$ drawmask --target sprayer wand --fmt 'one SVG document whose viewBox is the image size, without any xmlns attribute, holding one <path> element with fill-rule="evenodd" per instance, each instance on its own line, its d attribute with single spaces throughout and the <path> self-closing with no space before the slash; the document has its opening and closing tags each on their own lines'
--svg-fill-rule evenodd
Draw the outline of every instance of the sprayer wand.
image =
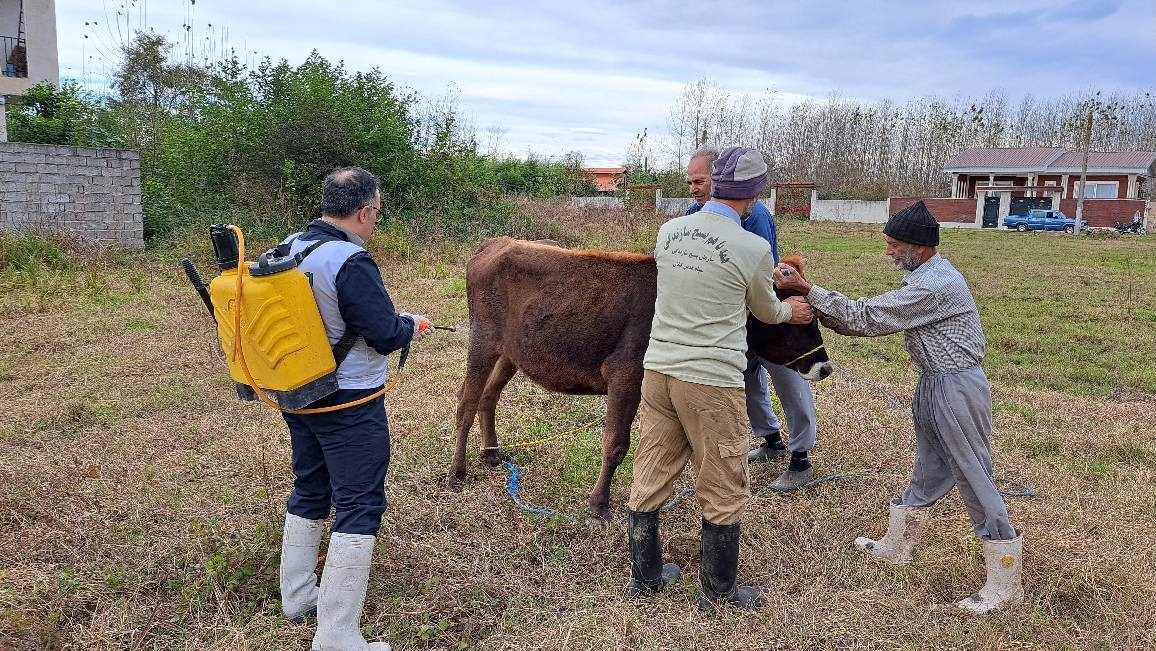
<svg viewBox="0 0 1156 651">
<path fill-rule="evenodd" d="M 200 296 L 214 321 L 216 323 L 215 311 L 211 300 L 210 295 L 204 282 L 198 271 L 188 257 L 182 259 L 181 264 L 188 279 Z"/>
</svg>

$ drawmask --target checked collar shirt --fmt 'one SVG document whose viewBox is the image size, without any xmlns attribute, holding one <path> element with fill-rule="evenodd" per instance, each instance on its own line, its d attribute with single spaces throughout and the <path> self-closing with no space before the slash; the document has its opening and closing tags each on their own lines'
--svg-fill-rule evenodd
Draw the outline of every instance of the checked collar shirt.
<svg viewBox="0 0 1156 651">
<path fill-rule="evenodd" d="M 852 300 L 841 294 L 815 285 L 806 297 L 815 309 L 821 312 L 820 322 L 841 334 L 856 336 L 881 336 L 903 331 L 905 340 L 905 347 L 921 373 L 948 373 L 976 367 L 982 363 L 985 350 L 985 341 L 976 304 L 966 281 L 948 260 L 936 254 L 905 277 L 900 288 L 876 296 Z"/>
</svg>

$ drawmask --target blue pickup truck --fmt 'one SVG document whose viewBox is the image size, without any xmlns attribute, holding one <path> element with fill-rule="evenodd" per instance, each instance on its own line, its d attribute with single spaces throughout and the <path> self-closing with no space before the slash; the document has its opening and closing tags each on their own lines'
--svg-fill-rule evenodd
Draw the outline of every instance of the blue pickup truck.
<svg viewBox="0 0 1156 651">
<path fill-rule="evenodd" d="M 1075 229 L 1075 220 L 1069 217 L 1059 210 L 1049 209 L 1031 209 L 1024 215 L 1009 215 L 1004 218 L 1004 225 L 1008 228 L 1023 232 L 1031 230 L 1062 231 L 1070 234 Z M 1081 220 L 1081 229 L 1086 230 L 1088 225 L 1086 220 Z"/>
</svg>

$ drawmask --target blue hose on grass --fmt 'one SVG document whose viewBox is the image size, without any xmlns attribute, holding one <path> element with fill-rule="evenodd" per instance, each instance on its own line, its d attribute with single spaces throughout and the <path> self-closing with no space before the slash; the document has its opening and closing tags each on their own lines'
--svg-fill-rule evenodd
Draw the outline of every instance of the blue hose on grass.
<svg viewBox="0 0 1156 651">
<path fill-rule="evenodd" d="M 510 473 L 506 483 L 506 489 L 513 502 L 521 509 L 528 512 L 549 517 L 558 517 L 571 522 L 576 522 L 575 518 L 553 510 L 541 507 L 536 507 L 524 501 L 519 495 L 521 480 L 521 472 L 517 465 L 507 460 L 502 463 Z"/>
<path fill-rule="evenodd" d="M 507 492 L 514 504 L 524 511 L 538 515 L 561 518 L 570 522 L 577 522 L 576 518 L 548 508 L 534 506 L 524 501 L 519 494 L 521 486 L 521 470 L 517 465 L 508 460 L 504 460 L 503 464 L 510 473 L 506 483 Z M 668 511 L 672 509 L 686 497 L 694 492 L 694 487 L 686 487 L 681 490 L 659 509 L 663 511 Z M 618 523 L 625 523 L 625 516 L 621 514 L 615 518 Z"/>
</svg>

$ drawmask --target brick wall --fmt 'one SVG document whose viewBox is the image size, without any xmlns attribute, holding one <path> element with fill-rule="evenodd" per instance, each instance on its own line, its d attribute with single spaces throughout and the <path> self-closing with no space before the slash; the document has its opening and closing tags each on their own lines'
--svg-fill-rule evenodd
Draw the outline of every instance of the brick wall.
<svg viewBox="0 0 1156 651">
<path fill-rule="evenodd" d="M 1083 217 L 1088 223 L 1089 227 L 1104 227 L 1111 228 L 1116 221 L 1129 223 L 1137 211 L 1144 215 L 1147 203 L 1143 200 L 1109 199 L 1085 199 L 1083 207 Z M 1063 199 L 1060 203 L 1060 210 L 1069 217 L 1075 218 L 1077 199 Z"/>
<path fill-rule="evenodd" d="M 140 248 L 144 247 L 140 189 L 139 155 L 137 151 L 0 142 L 0 229 L 21 232 L 37 228 L 61 231 L 95 244 Z"/>
<path fill-rule="evenodd" d="M 976 199 L 902 197 L 890 199 L 889 214 L 893 214 L 921 200 L 939 223 L 967 223 L 974 224 L 976 220 Z"/>
<path fill-rule="evenodd" d="M 1115 182 L 1117 185 L 1117 198 L 1123 198 L 1127 196 L 1128 186 L 1128 175 L 1120 175 L 1088 174 L 1087 179 L 1088 183 L 1099 182 Z M 1070 175 L 1065 196 L 1075 198 L 1076 193 L 1075 189 L 1079 182 L 1080 178 L 1079 172 Z"/>
</svg>

